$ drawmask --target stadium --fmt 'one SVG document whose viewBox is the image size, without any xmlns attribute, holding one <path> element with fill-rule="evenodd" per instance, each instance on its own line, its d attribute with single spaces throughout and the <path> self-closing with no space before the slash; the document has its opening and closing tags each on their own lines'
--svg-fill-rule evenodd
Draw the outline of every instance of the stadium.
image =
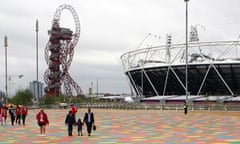
<svg viewBox="0 0 240 144">
<path fill-rule="evenodd" d="M 124 53 L 121 57 L 122 64 L 124 69 L 124 72 L 128 79 L 131 87 L 137 95 L 145 98 L 160 97 L 167 99 L 167 96 L 174 97 L 181 97 L 186 95 L 186 69 L 188 73 L 187 78 L 187 84 L 188 95 L 200 98 L 206 96 L 224 96 L 223 99 L 234 98 L 240 95 L 240 66 L 239 47 L 240 45 L 239 40 L 233 41 L 225 41 L 203 42 L 199 41 L 196 28 L 192 27 L 188 44 L 188 53 L 186 59 L 186 44 L 172 44 L 171 35 L 167 35 L 167 40 L 166 45 L 138 49 Z"/>
</svg>

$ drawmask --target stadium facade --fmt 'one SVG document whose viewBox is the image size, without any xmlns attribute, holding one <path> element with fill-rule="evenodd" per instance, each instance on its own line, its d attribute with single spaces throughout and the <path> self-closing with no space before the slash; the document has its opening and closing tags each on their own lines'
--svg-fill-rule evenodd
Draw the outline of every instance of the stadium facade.
<svg viewBox="0 0 240 144">
<path fill-rule="evenodd" d="M 149 47 L 138 49 L 124 53 L 121 57 L 121 59 L 124 69 L 124 73 L 128 78 L 130 85 L 138 96 L 149 97 L 155 96 L 178 95 L 178 96 L 186 94 L 186 66 L 187 64 L 188 79 L 187 79 L 189 95 L 205 95 L 214 96 L 218 95 L 225 96 L 240 96 L 240 47 L 240 41 L 226 41 L 204 42 L 199 41 L 196 28 L 192 27 L 188 47 L 188 54 L 186 58 L 186 44 L 172 44 L 171 35 L 167 35 L 167 41 L 166 45 L 161 46 Z"/>
</svg>

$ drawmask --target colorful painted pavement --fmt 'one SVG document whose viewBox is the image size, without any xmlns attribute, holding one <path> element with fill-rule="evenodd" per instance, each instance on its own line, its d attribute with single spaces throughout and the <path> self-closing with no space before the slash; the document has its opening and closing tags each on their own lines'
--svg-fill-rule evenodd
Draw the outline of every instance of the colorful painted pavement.
<svg viewBox="0 0 240 144">
<path fill-rule="evenodd" d="M 45 110 L 49 116 L 50 124 L 47 128 L 47 132 L 46 136 L 41 136 L 39 133 L 39 128 L 36 123 L 35 116 L 38 110 L 30 110 L 27 119 L 26 126 L 17 126 L 19 125 L 11 126 L 9 124 L 9 118 L 7 126 L 0 126 L 0 144 L 14 143 L 18 144 L 21 143 L 25 144 L 30 143 L 36 144 L 51 143 L 67 144 L 71 143 L 92 144 L 142 144 L 150 143 L 161 144 L 227 144 L 240 144 L 240 115 L 237 111 L 237 116 L 229 115 L 227 111 L 220 114 L 216 114 L 212 112 L 191 112 L 187 115 L 184 115 L 182 111 L 172 111 L 142 110 L 106 110 L 91 109 L 95 114 L 97 129 L 98 130 L 93 132 L 92 136 L 88 137 L 86 133 L 86 129 L 84 126 L 83 136 L 77 136 L 76 128 L 72 137 L 67 136 L 67 128 L 64 123 L 65 117 L 68 110 L 56 110 Z M 85 109 L 78 109 L 77 118 L 81 117 L 82 119 Z"/>
</svg>

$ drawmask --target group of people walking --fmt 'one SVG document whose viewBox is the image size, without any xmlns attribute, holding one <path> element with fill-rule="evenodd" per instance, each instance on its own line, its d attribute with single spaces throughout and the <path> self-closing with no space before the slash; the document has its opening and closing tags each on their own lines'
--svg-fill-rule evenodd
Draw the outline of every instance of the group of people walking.
<svg viewBox="0 0 240 144">
<path fill-rule="evenodd" d="M 92 136 L 91 135 L 92 130 L 96 130 L 96 127 L 94 123 L 95 121 L 93 112 L 91 112 L 91 108 L 88 108 L 88 110 L 84 115 L 83 119 L 79 118 L 76 120 L 77 107 L 73 104 L 72 103 L 71 108 L 66 116 L 65 121 L 65 125 L 67 125 L 68 129 L 68 136 L 72 136 L 73 134 L 73 127 L 77 126 L 77 130 L 78 136 L 82 136 L 83 134 L 83 126 L 86 125 L 88 136 Z M 28 110 L 27 106 L 21 105 L 13 105 L 7 106 L 3 105 L 5 106 L 0 106 L 0 124 L 2 125 L 6 125 L 6 123 L 8 115 L 9 114 L 11 125 L 14 126 L 15 124 L 20 125 L 25 125 L 26 118 L 28 114 Z M 46 126 L 49 125 L 49 122 L 47 113 L 42 109 L 40 109 L 40 110 L 36 115 L 36 117 L 37 123 L 40 128 L 40 133 L 41 135 L 45 135 L 46 133 Z"/>
<path fill-rule="evenodd" d="M 12 126 L 16 124 L 21 125 L 21 124 L 25 125 L 26 117 L 28 113 L 28 109 L 27 106 L 22 105 L 22 106 L 17 105 L 17 106 L 10 105 L 10 107 L 4 106 L 0 108 L 0 119 L 1 125 L 6 125 L 6 123 L 8 112 L 10 117 L 11 123 Z"/>
<path fill-rule="evenodd" d="M 71 105 L 71 108 L 67 114 L 65 120 L 65 125 L 67 125 L 68 129 L 68 136 L 73 136 L 73 127 L 77 126 L 77 130 L 78 136 L 83 136 L 83 128 L 84 124 L 86 125 L 88 136 L 92 136 L 91 135 L 92 130 L 96 130 L 96 127 L 94 123 L 95 122 L 94 117 L 94 115 L 90 108 L 88 108 L 88 110 L 84 115 L 83 120 L 80 118 L 78 118 L 77 122 L 76 119 L 77 108 L 75 105 Z M 37 122 L 40 128 L 40 133 L 41 135 L 45 135 L 46 131 L 46 125 L 49 125 L 49 122 L 47 114 L 45 113 L 43 109 L 41 109 L 37 114 L 36 116 Z"/>
<path fill-rule="evenodd" d="M 88 108 L 88 112 L 86 112 L 83 118 L 83 122 L 80 117 L 76 122 L 76 112 L 78 112 L 74 110 L 76 110 L 76 107 L 73 105 L 71 109 L 66 116 L 65 123 L 68 127 L 68 135 L 71 136 L 72 136 L 73 131 L 73 127 L 76 126 L 77 126 L 77 128 L 78 136 L 83 135 L 82 130 L 84 123 L 86 124 L 86 125 L 88 136 L 91 136 L 92 129 L 95 130 L 96 128 L 95 123 L 94 125 L 95 120 L 94 119 L 94 115 L 90 108 Z"/>
</svg>

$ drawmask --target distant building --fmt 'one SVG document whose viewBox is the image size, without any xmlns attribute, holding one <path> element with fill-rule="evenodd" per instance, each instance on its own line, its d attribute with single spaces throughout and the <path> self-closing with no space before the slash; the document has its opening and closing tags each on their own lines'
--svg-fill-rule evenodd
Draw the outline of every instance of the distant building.
<svg viewBox="0 0 240 144">
<path fill-rule="evenodd" d="M 41 82 L 34 81 L 30 82 L 30 89 L 33 94 L 34 100 L 38 100 L 43 97 L 43 92 L 44 84 Z"/>
</svg>

